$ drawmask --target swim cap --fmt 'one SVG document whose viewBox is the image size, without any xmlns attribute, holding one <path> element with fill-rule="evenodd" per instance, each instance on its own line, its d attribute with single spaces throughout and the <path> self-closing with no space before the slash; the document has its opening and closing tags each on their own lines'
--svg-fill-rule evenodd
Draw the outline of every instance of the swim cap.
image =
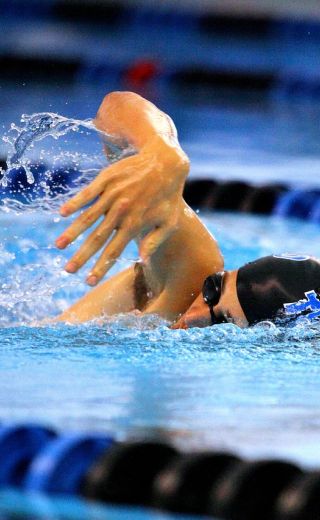
<svg viewBox="0 0 320 520">
<path fill-rule="evenodd" d="M 320 261 L 305 255 L 274 255 L 261 258 L 245 265 L 238 270 L 237 279 L 237 288 L 238 298 L 244 313 L 249 323 L 274 318 L 279 310 L 283 309 L 285 315 L 304 315 L 310 319 L 320 316 Z"/>
</svg>

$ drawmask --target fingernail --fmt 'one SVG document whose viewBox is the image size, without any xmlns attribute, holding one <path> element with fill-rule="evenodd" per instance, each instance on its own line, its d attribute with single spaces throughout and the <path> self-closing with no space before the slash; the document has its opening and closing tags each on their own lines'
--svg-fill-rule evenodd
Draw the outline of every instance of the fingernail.
<svg viewBox="0 0 320 520">
<path fill-rule="evenodd" d="M 70 273 L 74 273 L 76 272 L 78 267 L 76 263 L 74 262 L 68 262 L 65 267 L 65 270 Z"/>
<path fill-rule="evenodd" d="M 86 281 L 88 285 L 93 286 L 95 286 L 97 284 L 98 280 L 96 276 L 92 275 L 90 275 L 87 279 Z"/>
<path fill-rule="evenodd" d="M 62 249 L 66 247 L 68 245 L 69 241 L 66 237 L 61 237 L 57 239 L 56 242 L 55 241 L 57 247 Z"/>
<path fill-rule="evenodd" d="M 60 209 L 60 211 L 59 211 L 61 216 L 65 216 L 64 217 L 69 215 L 69 212 L 67 207 L 62 206 Z"/>
</svg>

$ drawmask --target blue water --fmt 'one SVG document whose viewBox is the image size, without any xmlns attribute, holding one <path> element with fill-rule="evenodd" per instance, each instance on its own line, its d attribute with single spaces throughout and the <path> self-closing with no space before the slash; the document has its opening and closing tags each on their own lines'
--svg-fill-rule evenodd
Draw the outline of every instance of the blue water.
<svg viewBox="0 0 320 520">
<path fill-rule="evenodd" d="M 198 520 L 199 516 L 176 515 L 149 509 L 145 509 L 137 507 L 124 507 L 111 505 L 105 506 L 101 504 L 95 504 L 74 498 L 68 497 L 51 497 L 35 493 L 22 493 L 12 489 L 8 490 L 0 490 L 0 503 L 1 519 L 6 520 L 20 518 L 24 520 L 114 520 Z"/>
<path fill-rule="evenodd" d="M 60 430 L 97 431 L 111 433 L 119 439 L 159 435 L 185 450 L 220 449 L 230 450 L 247 457 L 272 457 L 289 458 L 305 466 L 317 467 L 320 463 L 320 420 L 318 414 L 320 391 L 320 325 L 286 328 L 265 323 L 243 331 L 229 323 L 204 329 L 170 331 L 167 323 L 155 316 L 142 320 L 130 314 L 80 326 L 39 326 L 43 318 L 56 315 L 88 290 L 84 282 L 89 265 L 76 275 L 67 275 L 62 267 L 80 242 L 63 251 L 54 248 L 54 240 L 66 226 L 66 221 L 58 216 L 59 199 L 49 200 L 44 189 L 44 198 L 26 206 L 10 203 L 0 207 L 0 417 L 2 421 L 37 421 Z M 182 141 L 192 160 L 192 175 L 246 179 L 258 184 L 276 178 L 290 183 L 316 185 L 319 181 L 313 174 L 319 167 L 319 128 L 315 109 L 311 118 L 309 107 L 278 109 L 269 105 L 268 109 L 231 106 L 186 108 L 169 110 L 176 120 Z M 218 213 L 200 215 L 222 246 L 227 268 L 234 268 L 249 260 L 274 252 L 306 252 L 320 257 L 319 227 L 299 221 Z M 84 504 L 49 501 L 45 499 L 16 496 L 2 492 L 0 496 L 0 512 L 10 513 L 14 509 L 21 517 L 72 518 L 128 518 L 128 510 L 88 509 Z M 69 135 L 60 141 L 41 141 L 41 147 L 32 149 L 29 154 L 49 162 L 73 161 L 77 167 L 93 169 L 102 165 L 101 146 L 96 137 L 77 133 L 70 149 Z M 80 118 L 91 117 L 94 113 L 92 97 L 89 109 L 83 99 L 89 99 L 90 91 L 83 97 L 76 97 L 67 105 L 53 96 L 50 110 Z M 41 101 L 36 91 L 27 95 L 16 96 L 16 114 L 9 121 L 18 121 L 22 111 L 30 113 L 48 109 L 48 99 Z M 113 268 L 111 274 L 130 265 L 137 257 L 137 249 L 132 243 Z M 168 515 L 129 510 L 132 520 L 167 519 Z"/>
<path fill-rule="evenodd" d="M 104 323 L 94 323 L 78 326 L 39 326 L 32 323 L 61 311 L 87 289 L 83 282 L 86 269 L 76 275 L 66 275 L 61 268 L 72 250 L 61 253 L 51 245 L 65 224 L 46 212 L 1 214 L 0 241 L 1 245 L 0 388 L 0 415 L 2 419 L 12 421 L 34 420 L 62 429 L 109 432 L 122 439 L 128 436 L 161 434 L 185 449 L 220 448 L 233 450 L 249 457 L 272 456 L 289 457 L 303 464 L 316 465 L 320 463 L 320 423 L 318 413 L 320 390 L 320 329 L 318 325 L 286 328 L 267 323 L 243 330 L 229 323 L 212 328 L 172 331 L 157 316 L 142 320 L 132 315 L 106 319 Z M 232 268 L 257 256 L 274 252 L 293 251 L 310 252 L 320 257 L 319 227 L 299 222 L 226 214 L 204 215 L 205 222 L 221 243 L 227 267 Z M 124 253 L 120 262 L 113 268 L 114 272 L 125 267 L 136 257 L 136 250 L 133 244 Z"/>
</svg>

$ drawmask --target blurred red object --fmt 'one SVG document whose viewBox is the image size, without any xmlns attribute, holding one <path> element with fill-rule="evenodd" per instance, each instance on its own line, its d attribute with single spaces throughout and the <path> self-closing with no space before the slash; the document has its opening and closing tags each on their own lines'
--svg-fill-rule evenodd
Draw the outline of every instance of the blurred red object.
<svg viewBox="0 0 320 520">
<path fill-rule="evenodd" d="M 140 60 L 129 66 L 125 73 L 124 78 L 125 82 L 133 87 L 140 88 L 147 85 L 147 83 L 157 75 L 159 68 L 155 61 L 149 60 Z"/>
</svg>

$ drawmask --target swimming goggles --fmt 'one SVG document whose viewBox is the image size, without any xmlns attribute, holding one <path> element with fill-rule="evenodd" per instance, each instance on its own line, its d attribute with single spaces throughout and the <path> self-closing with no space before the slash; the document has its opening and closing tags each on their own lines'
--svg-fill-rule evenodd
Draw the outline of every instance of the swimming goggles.
<svg viewBox="0 0 320 520">
<path fill-rule="evenodd" d="M 226 320 L 223 316 L 217 317 L 214 312 L 213 307 L 218 304 L 221 296 L 225 272 L 222 271 L 207 277 L 204 282 L 203 286 L 202 291 L 203 298 L 205 302 L 209 307 L 211 318 L 211 324 L 213 325 L 221 323 L 226 322 Z"/>
</svg>

